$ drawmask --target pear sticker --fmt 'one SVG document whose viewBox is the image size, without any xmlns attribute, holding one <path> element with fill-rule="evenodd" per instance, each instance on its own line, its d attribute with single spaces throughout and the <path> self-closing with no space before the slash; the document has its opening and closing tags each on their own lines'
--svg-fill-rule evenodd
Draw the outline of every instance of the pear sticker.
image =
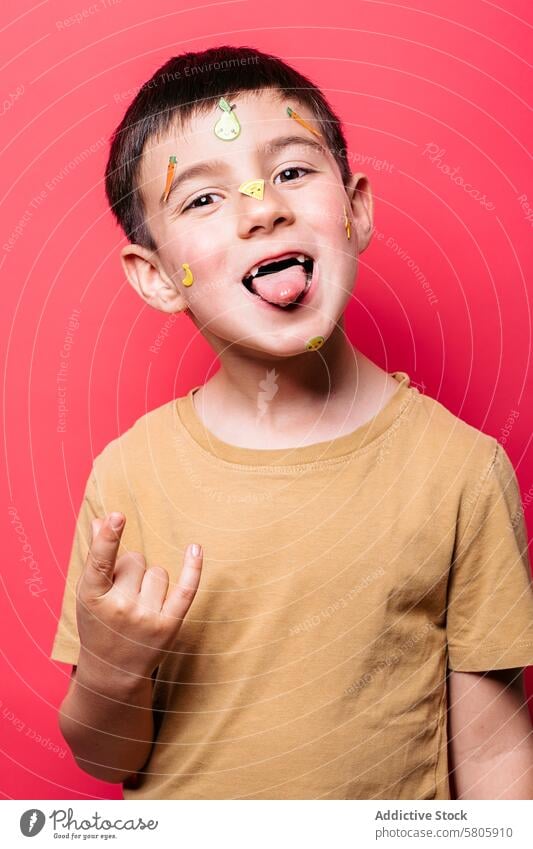
<svg viewBox="0 0 533 849">
<path fill-rule="evenodd" d="M 241 127 L 237 117 L 232 110 L 235 108 L 235 105 L 230 105 L 224 98 L 220 98 L 218 105 L 223 112 L 222 116 L 218 120 L 214 128 L 215 135 L 222 140 L 234 140 L 240 133 Z"/>
</svg>

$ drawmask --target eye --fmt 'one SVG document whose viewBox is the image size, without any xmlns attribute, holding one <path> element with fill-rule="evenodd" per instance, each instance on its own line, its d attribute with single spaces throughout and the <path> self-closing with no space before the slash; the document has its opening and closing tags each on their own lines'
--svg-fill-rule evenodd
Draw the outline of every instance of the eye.
<svg viewBox="0 0 533 849">
<path fill-rule="evenodd" d="M 212 205 L 207 199 L 211 197 L 221 197 L 213 192 L 209 192 L 201 195 L 194 199 L 188 206 L 184 208 L 184 211 L 194 208 L 201 208 L 210 205 Z"/>
<path fill-rule="evenodd" d="M 274 181 L 275 184 L 278 177 L 285 177 L 279 182 L 288 182 L 297 179 L 302 175 L 296 173 L 296 177 L 290 176 L 295 172 L 302 172 L 304 175 L 308 173 L 315 173 L 310 169 L 294 166 L 285 169 L 281 172 L 277 176 Z"/>
</svg>

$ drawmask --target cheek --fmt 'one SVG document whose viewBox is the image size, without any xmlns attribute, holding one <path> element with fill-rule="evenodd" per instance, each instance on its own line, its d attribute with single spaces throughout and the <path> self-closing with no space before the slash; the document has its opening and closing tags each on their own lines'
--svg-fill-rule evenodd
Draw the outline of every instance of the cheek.
<svg viewBox="0 0 533 849">
<path fill-rule="evenodd" d="M 224 312 L 228 307 L 228 296 L 232 283 L 228 266 L 228 258 L 227 243 L 220 235 L 220 231 L 215 234 L 211 226 L 206 226 L 203 232 L 200 228 L 196 228 L 195 233 L 189 232 L 188 238 L 184 242 L 187 248 L 183 261 L 189 264 L 193 278 L 193 283 L 186 291 L 186 296 L 198 317 L 207 319 Z M 180 280 L 182 272 L 178 271 L 178 280 Z"/>
<path fill-rule="evenodd" d="M 319 183 L 308 195 L 302 208 L 301 213 L 310 225 L 320 241 L 326 245 L 345 247 L 346 233 L 344 211 L 347 200 L 344 192 L 340 190 L 338 184 L 326 183 Z M 353 225 L 352 227 L 352 240 L 353 238 Z"/>
<path fill-rule="evenodd" d="M 172 235 L 172 239 L 167 244 L 166 249 L 162 254 L 165 264 L 176 281 L 182 281 L 186 273 L 182 264 L 188 264 L 193 280 L 193 285 L 202 286 L 224 276 L 225 256 L 226 252 L 223 245 L 219 230 L 207 221 L 203 227 L 201 222 L 196 222 L 194 226 L 184 227 L 182 233 Z"/>
</svg>

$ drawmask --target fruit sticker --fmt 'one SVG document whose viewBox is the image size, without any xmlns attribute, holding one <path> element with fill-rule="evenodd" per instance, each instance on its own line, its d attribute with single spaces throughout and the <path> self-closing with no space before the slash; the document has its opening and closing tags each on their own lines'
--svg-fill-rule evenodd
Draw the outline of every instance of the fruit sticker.
<svg viewBox="0 0 533 849">
<path fill-rule="evenodd" d="M 241 127 L 237 117 L 232 110 L 235 108 L 235 105 L 231 105 L 223 98 L 219 98 L 218 107 L 224 112 L 218 120 L 214 128 L 215 135 L 222 140 L 233 140 L 241 133 Z"/>
<path fill-rule="evenodd" d="M 306 349 L 314 351 L 320 348 L 324 343 L 324 337 L 319 335 L 311 338 L 307 341 L 306 345 Z"/>
<path fill-rule="evenodd" d="M 350 240 L 351 236 L 351 225 L 346 210 L 346 206 L 344 209 L 344 224 L 348 240 Z"/>
<path fill-rule="evenodd" d="M 238 191 L 246 195 L 259 200 L 263 200 L 264 194 L 264 179 L 260 179 L 256 180 L 250 180 L 240 185 Z"/>
<path fill-rule="evenodd" d="M 193 275 L 189 265 L 185 263 L 181 265 L 185 272 L 185 276 L 181 281 L 183 285 L 188 287 L 192 285 L 194 281 Z"/>
</svg>

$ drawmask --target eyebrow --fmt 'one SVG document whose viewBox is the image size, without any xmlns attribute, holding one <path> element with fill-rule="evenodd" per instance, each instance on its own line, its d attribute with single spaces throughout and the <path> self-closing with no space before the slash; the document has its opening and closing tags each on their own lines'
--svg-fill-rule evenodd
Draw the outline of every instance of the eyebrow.
<svg viewBox="0 0 533 849">
<path fill-rule="evenodd" d="M 165 202 L 161 196 L 160 206 L 164 207 L 168 206 L 169 201 L 172 196 L 182 184 L 198 177 L 215 174 L 228 169 L 228 165 L 227 161 L 221 160 L 213 160 L 196 164 L 176 174 L 172 183 Z M 320 142 L 297 135 L 282 136 L 265 143 L 262 152 L 271 154 L 292 146 L 299 145 L 303 145 L 314 150 L 324 155 L 326 151 L 325 146 Z"/>
</svg>

